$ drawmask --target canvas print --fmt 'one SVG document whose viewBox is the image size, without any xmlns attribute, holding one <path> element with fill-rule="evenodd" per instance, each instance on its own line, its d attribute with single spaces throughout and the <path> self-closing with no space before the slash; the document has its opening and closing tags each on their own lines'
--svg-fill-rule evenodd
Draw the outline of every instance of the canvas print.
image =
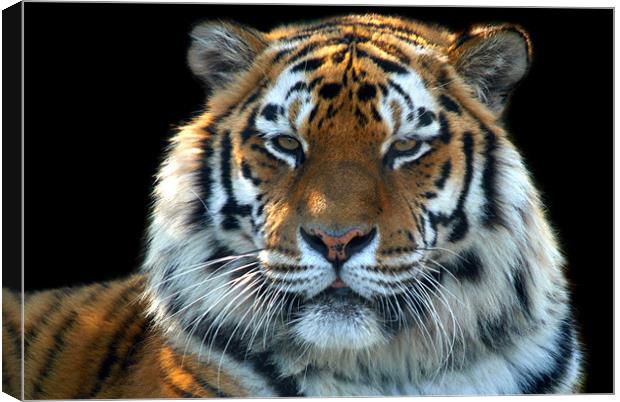
<svg viewBox="0 0 620 402">
<path fill-rule="evenodd" d="M 585 392 L 587 354 L 573 301 L 568 262 L 532 170 L 520 150 L 518 136 L 504 118 L 512 106 L 512 93 L 526 78 L 536 57 L 536 45 L 524 23 L 472 20 L 464 30 L 441 24 L 440 15 L 429 21 L 378 7 L 368 12 L 324 9 L 317 19 L 291 15 L 267 28 L 227 18 L 210 18 L 208 7 L 179 33 L 187 42 L 176 44 L 184 53 L 149 55 L 155 67 L 159 57 L 172 58 L 190 72 L 201 103 L 184 111 L 184 118 L 168 122 L 173 131 L 156 133 L 166 140 L 150 145 L 158 153 L 147 196 L 133 200 L 144 205 L 143 226 L 134 230 L 122 224 L 106 234 L 105 248 L 120 248 L 116 233 L 128 231 L 142 245 L 132 269 L 97 280 L 67 280 L 66 285 L 27 288 L 24 296 L 23 353 L 21 320 L 22 298 L 18 289 L 3 289 L 3 392 L 24 399 L 287 397 L 544 394 Z M 48 227 L 45 237 L 61 237 L 69 250 L 74 237 L 88 237 L 106 223 L 97 214 L 115 206 L 76 190 L 65 202 L 89 203 L 89 230 L 64 237 Z M 122 148 L 126 137 L 146 142 L 147 133 L 128 132 L 118 123 L 113 134 L 93 142 L 87 127 L 80 127 L 85 143 L 68 148 L 86 153 L 100 140 Z M 26 241 L 25 280 L 39 268 L 50 276 L 56 265 L 74 265 L 85 271 L 101 257 L 49 261 L 32 272 Z M 72 186 L 98 177 L 98 166 L 73 166 Z M 99 188 L 122 202 L 133 196 L 103 178 Z M 92 126 L 114 122 L 116 113 L 93 107 Z M 25 137 L 52 135 L 62 142 L 61 125 L 46 133 L 28 131 L 27 113 Z M 152 88 L 177 79 L 163 72 Z M 85 53 L 80 71 L 97 64 Z M 92 97 L 97 98 L 98 73 L 92 73 Z M 123 170 L 141 169 L 139 157 Z M 105 164 L 118 166 L 114 152 L 109 154 Z M 131 97 L 135 92 L 130 86 L 118 98 Z M 519 98 L 522 110 L 534 100 Z M 122 56 L 113 64 L 124 70 Z M 150 5 L 139 5 L 147 17 Z M 151 40 L 141 29 L 140 41 Z M 62 222 L 79 219 L 71 213 Z"/>
</svg>

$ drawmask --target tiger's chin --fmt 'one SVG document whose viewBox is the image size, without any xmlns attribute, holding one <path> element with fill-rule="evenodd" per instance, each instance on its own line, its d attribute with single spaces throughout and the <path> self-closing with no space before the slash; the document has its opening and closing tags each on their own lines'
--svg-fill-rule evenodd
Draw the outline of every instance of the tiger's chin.
<svg viewBox="0 0 620 402">
<path fill-rule="evenodd" d="M 294 335 L 305 344 L 321 350 L 357 350 L 364 349 L 387 342 L 387 335 L 376 312 L 370 307 L 366 305 L 362 299 L 354 295 L 347 289 L 329 289 L 309 301 L 299 313 L 293 329 Z"/>
</svg>

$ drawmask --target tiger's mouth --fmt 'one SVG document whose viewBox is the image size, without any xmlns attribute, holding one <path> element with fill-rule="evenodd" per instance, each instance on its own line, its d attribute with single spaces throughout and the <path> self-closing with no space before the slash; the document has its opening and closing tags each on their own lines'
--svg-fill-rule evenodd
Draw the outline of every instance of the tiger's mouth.
<svg viewBox="0 0 620 402">
<path fill-rule="evenodd" d="M 372 302 L 366 299 L 352 288 L 346 284 L 338 277 L 331 285 L 314 295 L 301 301 L 299 306 L 302 310 L 304 306 L 313 305 L 321 306 L 324 314 L 337 314 L 344 318 L 358 313 L 362 307 L 371 308 Z M 335 282 L 337 285 L 333 286 Z"/>
<path fill-rule="evenodd" d="M 302 302 L 293 322 L 293 334 L 305 344 L 312 345 L 320 350 L 348 350 L 363 349 L 379 343 L 385 342 L 388 338 L 388 332 L 382 323 L 383 319 L 371 301 L 367 300 L 348 286 L 335 287 L 329 286 L 314 296 Z"/>
<path fill-rule="evenodd" d="M 354 301 L 360 303 L 368 303 L 361 295 L 357 294 L 354 290 L 349 287 L 345 285 L 344 287 L 340 287 L 336 288 L 331 286 L 325 289 L 321 292 L 308 300 L 309 301 L 328 301 L 332 300 L 337 301 Z"/>
</svg>

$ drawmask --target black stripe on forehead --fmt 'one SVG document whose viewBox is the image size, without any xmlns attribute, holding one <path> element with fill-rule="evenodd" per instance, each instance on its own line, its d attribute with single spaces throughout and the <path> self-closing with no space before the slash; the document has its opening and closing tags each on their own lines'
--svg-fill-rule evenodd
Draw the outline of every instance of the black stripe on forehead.
<svg viewBox="0 0 620 402">
<path fill-rule="evenodd" d="M 414 110 L 414 106 L 413 102 L 411 98 L 404 90 L 400 85 L 391 80 L 388 80 L 388 85 L 393 89 L 404 99 L 409 110 L 409 111 L 413 111 Z"/>
<path fill-rule="evenodd" d="M 308 90 L 308 86 L 305 82 L 301 81 L 299 81 L 296 83 L 290 88 L 285 96 L 285 100 L 289 100 L 287 99 L 295 92 L 306 91 Z"/>
<path fill-rule="evenodd" d="M 310 72 L 315 70 L 321 67 L 325 63 L 326 59 L 323 57 L 316 58 L 311 58 L 300 62 L 291 69 L 291 72 L 300 72 L 298 71 L 306 72 Z"/>
<path fill-rule="evenodd" d="M 387 73 L 392 73 L 404 75 L 409 74 L 409 71 L 403 66 L 396 62 L 391 61 L 381 57 L 372 55 L 360 49 L 356 49 L 356 56 L 360 58 L 365 58 L 370 60 L 380 68 Z"/>
<path fill-rule="evenodd" d="M 294 52 L 296 53 L 286 60 L 286 64 L 292 64 L 311 53 L 313 51 L 325 47 L 337 45 L 348 45 L 353 42 L 361 43 L 366 42 L 371 38 L 360 35 L 345 34 L 345 35 L 323 40 L 320 39 L 306 44 L 299 47 L 294 47 L 287 49 L 280 50 L 274 57 L 272 61 L 273 64 L 277 63 L 285 56 Z M 338 50 L 345 50 L 346 48 Z"/>
</svg>

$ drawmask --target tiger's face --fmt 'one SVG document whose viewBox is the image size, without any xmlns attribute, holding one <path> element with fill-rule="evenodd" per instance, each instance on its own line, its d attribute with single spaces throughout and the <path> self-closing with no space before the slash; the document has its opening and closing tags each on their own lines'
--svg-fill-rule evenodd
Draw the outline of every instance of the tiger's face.
<svg viewBox="0 0 620 402">
<path fill-rule="evenodd" d="M 453 243 L 464 238 L 467 223 L 459 221 L 464 206 L 458 202 L 460 195 L 467 192 L 466 173 L 472 169 L 465 153 L 472 150 L 472 140 L 452 133 L 450 122 L 462 132 L 476 130 L 474 122 L 463 116 L 457 103 L 435 78 L 424 76 L 420 67 L 397 64 L 371 45 L 353 41 L 330 46 L 315 54 L 310 69 L 306 60 L 285 67 L 248 116 L 236 130 L 239 135 L 248 124 L 254 127 L 253 135 L 245 140 L 231 130 L 231 135 L 242 139 L 237 145 L 239 176 L 257 194 L 264 194 L 259 201 L 263 216 L 254 237 L 256 246 L 263 248 L 259 256 L 262 268 L 274 287 L 290 293 L 298 293 L 311 307 L 306 308 L 325 333 L 333 329 L 334 339 L 351 331 L 339 327 L 349 325 L 349 321 L 390 320 L 374 301 L 384 298 L 405 297 L 411 284 L 436 274 L 439 269 L 427 260 L 436 245 L 443 247 L 448 239 Z M 454 217 L 448 225 L 437 226 L 430 214 Z M 373 323 L 363 323 L 375 333 Z"/>
<path fill-rule="evenodd" d="M 334 19 L 324 24 L 283 28 L 268 34 L 229 24 L 207 24 L 196 28 L 189 62 L 197 74 L 204 77 L 212 91 L 207 111 L 180 139 L 161 175 L 160 194 L 172 199 L 170 206 L 160 202 L 160 212 L 174 216 L 188 245 L 177 253 L 191 253 L 195 266 L 205 259 L 205 268 L 185 275 L 193 283 L 206 283 L 182 296 L 177 311 L 197 299 L 201 307 L 185 321 L 190 332 L 205 318 L 220 315 L 243 327 L 247 317 L 260 316 L 251 326 L 280 326 L 289 338 L 324 349 L 360 349 L 387 342 L 398 331 L 429 319 L 429 299 L 442 292 L 441 278 L 447 263 L 471 244 L 483 228 L 503 223 L 496 204 L 502 201 L 495 183 L 495 150 L 508 144 L 495 122 L 509 89 L 525 72 L 529 51 L 525 35 L 514 27 L 477 29 L 462 37 L 403 20 L 373 16 Z M 212 283 L 204 282 L 216 272 L 224 278 Z M 233 255 L 250 255 L 249 259 L 227 261 Z M 208 266 L 215 256 L 226 262 Z M 183 205 L 178 204 L 178 193 L 183 193 Z M 183 170 L 185 179 L 178 179 L 178 170 Z M 483 57 L 498 56 L 490 62 Z"/>
</svg>

